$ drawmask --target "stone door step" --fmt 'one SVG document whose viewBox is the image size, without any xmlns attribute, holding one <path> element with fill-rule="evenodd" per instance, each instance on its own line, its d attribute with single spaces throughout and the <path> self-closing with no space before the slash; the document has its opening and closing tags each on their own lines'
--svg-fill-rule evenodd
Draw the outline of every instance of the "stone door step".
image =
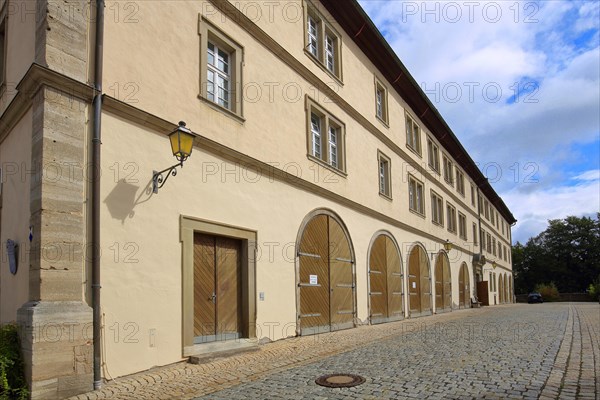
<svg viewBox="0 0 600 400">
<path fill-rule="evenodd" d="M 257 351 L 259 350 L 258 341 L 252 341 L 251 340 L 240 342 L 236 341 L 231 343 L 224 342 L 208 344 L 206 346 L 199 346 L 201 351 L 200 353 L 189 356 L 189 362 L 193 364 L 204 364 L 244 353 Z"/>
</svg>

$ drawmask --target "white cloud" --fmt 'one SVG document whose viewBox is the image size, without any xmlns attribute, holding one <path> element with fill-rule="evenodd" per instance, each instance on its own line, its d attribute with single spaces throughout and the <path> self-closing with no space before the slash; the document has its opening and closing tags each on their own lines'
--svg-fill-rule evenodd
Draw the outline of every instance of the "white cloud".
<svg viewBox="0 0 600 400">
<path fill-rule="evenodd" d="M 579 216 L 586 215 L 594 215 L 600 211 L 600 183 L 596 175 L 596 180 L 587 180 L 583 183 L 573 186 L 564 186 L 526 193 L 516 190 L 510 191 L 503 194 L 504 200 L 511 205 L 511 209 L 519 221 L 513 230 L 513 242 L 519 241 L 524 242 L 530 237 L 538 234 L 546 228 L 548 219 L 558 219 L 573 215 Z"/>
<path fill-rule="evenodd" d="M 450 2 L 461 6 L 462 18 L 456 23 L 449 21 L 451 15 L 442 11 L 447 2 L 409 2 L 364 0 L 362 4 L 411 73 L 423 88 L 473 158 L 483 166 L 496 162 L 502 169 L 503 178 L 493 184 L 519 222 L 514 232 L 535 235 L 545 228 L 547 219 L 598 212 L 600 197 L 597 181 L 574 186 L 570 165 L 581 165 L 582 158 L 591 160 L 583 168 L 597 168 L 598 157 L 591 148 L 585 155 L 576 153 L 583 146 L 596 146 L 600 135 L 600 50 L 598 43 L 600 24 L 600 1 L 478 2 L 470 21 L 467 2 Z M 502 17 L 494 23 L 482 12 L 486 4 L 502 5 Z M 500 88 L 502 95 L 498 102 L 494 102 L 494 88 Z M 507 101 L 515 92 L 519 93 L 518 102 L 511 103 Z M 438 3 L 438 15 L 424 12 L 434 10 Z M 523 89 L 529 83 L 529 89 L 538 87 L 533 93 Z M 457 99 L 457 87 L 463 91 Z M 589 33 L 590 28 L 596 30 L 595 35 Z M 586 35 L 592 39 L 581 42 Z M 484 86 L 489 89 L 487 95 L 483 91 Z M 537 184 L 527 183 L 537 179 Z"/>
<path fill-rule="evenodd" d="M 596 169 L 598 170 L 593 170 L 587 171 L 572 178 L 573 180 L 588 181 L 596 181 L 600 180 L 600 170 Z"/>
</svg>

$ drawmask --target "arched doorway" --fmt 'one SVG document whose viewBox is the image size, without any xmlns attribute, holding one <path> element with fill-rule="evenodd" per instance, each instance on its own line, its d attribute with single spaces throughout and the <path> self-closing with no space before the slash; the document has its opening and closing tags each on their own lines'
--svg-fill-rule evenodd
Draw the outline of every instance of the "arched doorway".
<svg viewBox="0 0 600 400">
<path fill-rule="evenodd" d="M 436 312 L 446 312 L 452 310 L 452 297 L 451 278 L 449 261 L 447 255 L 444 251 L 440 251 L 436 257 L 435 272 L 435 300 Z"/>
<path fill-rule="evenodd" d="M 499 304 L 505 303 L 504 302 L 504 291 L 503 276 L 501 273 L 500 276 L 498 278 L 498 298 Z"/>
<path fill-rule="evenodd" d="M 504 278 L 504 293 L 505 291 L 504 297 L 504 301 L 505 303 L 509 303 L 510 302 L 509 287 L 508 277 L 505 273 Z"/>
<path fill-rule="evenodd" d="M 297 280 L 298 284 L 297 305 L 299 311 L 297 325 L 299 334 L 304 335 L 345 329 L 354 327 L 355 305 L 355 270 L 354 254 L 348 233 L 340 218 L 330 211 L 324 210 L 317 210 L 306 217 L 300 229 L 297 248 Z"/>
<path fill-rule="evenodd" d="M 402 319 L 404 314 L 403 299 L 403 290 L 401 258 L 398 247 L 392 237 L 386 233 L 380 233 L 371 244 L 369 256 L 369 290 L 370 322 L 374 324 Z"/>
<path fill-rule="evenodd" d="M 415 245 L 411 251 L 409 257 L 409 302 L 410 316 L 430 315 L 432 311 L 431 308 L 431 285 L 429 264 L 426 251 L 421 245 Z"/>
<path fill-rule="evenodd" d="M 468 269 L 467 264 L 463 262 L 459 270 L 458 278 L 459 300 L 459 308 L 463 309 L 465 308 L 469 308 L 470 304 L 470 282 Z"/>
<path fill-rule="evenodd" d="M 509 298 L 509 303 L 512 303 L 513 301 L 513 280 L 512 276 L 509 276 L 508 280 L 509 282 L 509 294 L 508 292 Z"/>
</svg>

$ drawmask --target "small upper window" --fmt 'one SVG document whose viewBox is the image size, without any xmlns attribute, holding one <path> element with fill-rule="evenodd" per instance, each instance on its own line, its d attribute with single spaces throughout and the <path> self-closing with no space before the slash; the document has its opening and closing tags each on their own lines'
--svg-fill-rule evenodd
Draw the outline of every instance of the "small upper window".
<svg viewBox="0 0 600 400">
<path fill-rule="evenodd" d="M 345 146 L 344 127 L 342 123 L 338 121 L 326 111 L 311 100 L 307 98 L 308 120 L 308 142 L 309 146 L 308 153 L 312 157 L 339 171 L 345 171 L 345 159 L 344 150 Z"/>
<path fill-rule="evenodd" d="M 420 129 L 416 122 L 406 113 L 406 128 L 407 146 L 417 153 L 418 155 L 422 155 L 421 154 Z"/>
<path fill-rule="evenodd" d="M 391 167 L 390 169 L 391 162 L 389 158 L 380 152 L 378 153 L 379 181 L 379 193 L 384 196 L 391 198 Z"/>
<path fill-rule="evenodd" d="M 464 174 L 457 167 L 456 169 L 456 183 L 457 191 L 463 196 L 465 196 L 465 191 Z"/>
<path fill-rule="evenodd" d="M 202 61 L 200 66 L 201 82 L 201 92 L 199 97 L 212 105 L 217 105 L 219 110 L 225 110 L 232 113 L 238 117 L 242 118 L 242 100 L 240 87 L 242 83 L 243 48 L 232 40 L 224 33 L 205 20 L 200 18 L 199 33 L 201 37 Z"/>
<path fill-rule="evenodd" d="M 379 79 L 375 76 L 375 107 L 376 117 L 380 120 L 386 125 L 389 123 L 388 118 L 388 110 L 387 89 Z"/>
<path fill-rule="evenodd" d="M 409 175 L 409 209 L 420 214 L 424 216 L 425 214 L 424 208 L 423 187 L 423 183 L 414 178 L 413 176 Z"/>
<path fill-rule="evenodd" d="M 446 208 L 448 231 L 449 231 L 453 233 L 456 233 L 457 229 L 456 214 L 456 210 L 454 206 L 449 203 L 448 202 Z"/>
<path fill-rule="evenodd" d="M 466 220 L 466 216 L 460 212 L 458 212 L 458 229 L 459 237 L 462 239 L 466 241 L 467 239 L 467 227 L 466 229 L 467 224 Z"/>
<path fill-rule="evenodd" d="M 427 141 L 428 159 L 428 164 L 430 168 L 438 173 L 440 172 L 440 167 L 439 148 L 437 144 L 430 138 L 428 137 Z"/>
<path fill-rule="evenodd" d="M 449 157 L 444 154 L 443 156 L 444 172 L 444 180 L 448 183 L 453 186 L 454 184 L 454 169 L 453 164 Z"/>
<path fill-rule="evenodd" d="M 305 1 L 305 24 L 306 30 L 305 41 L 306 39 L 305 47 L 307 54 L 329 73 L 341 80 L 341 70 L 340 66 L 341 62 L 341 43 L 340 36 L 321 14 L 317 10 L 311 3 Z"/>
<path fill-rule="evenodd" d="M 432 223 L 442 226 L 444 225 L 444 216 L 443 201 L 441 197 L 435 193 L 432 189 L 431 193 L 431 197 L 432 219 Z"/>
</svg>

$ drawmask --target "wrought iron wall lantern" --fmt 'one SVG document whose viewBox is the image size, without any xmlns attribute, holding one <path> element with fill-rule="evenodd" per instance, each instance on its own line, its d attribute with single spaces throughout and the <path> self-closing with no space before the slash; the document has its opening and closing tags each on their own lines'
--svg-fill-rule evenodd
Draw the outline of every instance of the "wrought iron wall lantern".
<svg viewBox="0 0 600 400">
<path fill-rule="evenodd" d="M 453 246 L 452 242 L 451 242 L 447 239 L 444 244 L 444 248 L 448 253 L 451 249 L 452 251 Z"/>
<path fill-rule="evenodd" d="M 453 246 L 452 242 L 451 242 L 447 239 L 444 243 L 443 245 L 444 249 L 446 252 L 450 252 L 451 249 L 452 251 Z M 435 252 L 434 252 L 431 252 L 430 254 L 432 261 L 437 253 Z"/>
<path fill-rule="evenodd" d="M 194 139 L 197 135 L 187 128 L 185 122 L 181 121 L 180 120 L 178 128 L 169 134 L 169 137 L 173 154 L 179 162 L 179 163 L 172 166 L 161 171 L 153 171 L 153 193 L 158 193 L 158 190 L 164 186 L 169 177 L 177 175 L 177 167 L 183 167 L 183 164 L 192 153 Z"/>
</svg>

